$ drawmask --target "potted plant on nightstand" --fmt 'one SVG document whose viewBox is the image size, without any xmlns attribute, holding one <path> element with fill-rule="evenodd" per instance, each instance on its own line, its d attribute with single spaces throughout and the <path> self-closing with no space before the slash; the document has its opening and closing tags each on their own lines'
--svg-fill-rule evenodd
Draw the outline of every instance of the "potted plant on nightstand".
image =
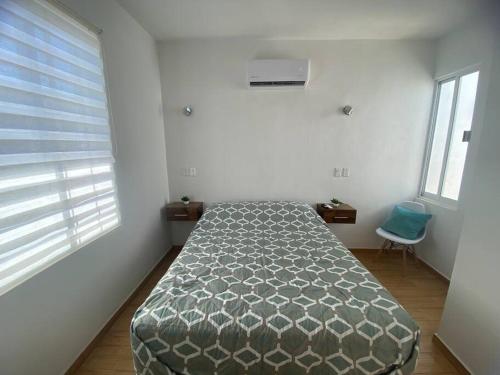
<svg viewBox="0 0 500 375">
<path fill-rule="evenodd" d="M 190 198 L 187 196 L 183 196 L 181 199 L 181 200 L 186 206 L 189 205 L 190 201 Z"/>
<path fill-rule="evenodd" d="M 335 198 L 332 198 L 330 202 L 331 202 L 334 207 L 339 207 L 341 203 L 339 200 L 334 197 Z"/>
</svg>

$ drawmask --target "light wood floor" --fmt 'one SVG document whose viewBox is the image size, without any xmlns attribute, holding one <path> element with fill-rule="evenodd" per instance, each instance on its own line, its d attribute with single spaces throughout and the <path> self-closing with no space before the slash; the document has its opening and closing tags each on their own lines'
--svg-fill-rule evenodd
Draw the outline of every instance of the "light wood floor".
<svg viewBox="0 0 500 375">
<path fill-rule="evenodd" d="M 437 331 L 441 316 L 448 287 L 446 283 L 422 265 L 418 267 L 410 261 L 407 273 L 404 278 L 401 273 L 401 256 L 397 253 L 382 256 L 379 260 L 375 260 L 375 253 L 369 253 L 365 251 L 353 251 L 360 260 L 403 305 L 418 322 L 422 331 L 421 350 L 416 374 L 455 374 L 459 373 L 447 359 L 441 349 L 432 342 L 432 335 Z M 100 341 L 76 373 L 80 375 L 117 375 L 134 374 L 129 338 L 129 325 L 133 314 L 168 268 L 178 251 L 172 250 L 121 314 L 109 330 Z"/>
</svg>

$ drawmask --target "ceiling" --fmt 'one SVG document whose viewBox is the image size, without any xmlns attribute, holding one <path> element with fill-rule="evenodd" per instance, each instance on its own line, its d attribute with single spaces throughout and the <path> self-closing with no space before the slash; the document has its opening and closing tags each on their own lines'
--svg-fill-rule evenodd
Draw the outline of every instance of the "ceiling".
<svg viewBox="0 0 500 375">
<path fill-rule="evenodd" d="M 439 37 L 463 22 L 478 8 L 478 0 L 139 0 L 118 0 L 127 11 L 157 40 L 222 37 L 253 37 L 275 39 L 314 39 L 327 40 L 350 39 L 407 39 Z"/>
</svg>

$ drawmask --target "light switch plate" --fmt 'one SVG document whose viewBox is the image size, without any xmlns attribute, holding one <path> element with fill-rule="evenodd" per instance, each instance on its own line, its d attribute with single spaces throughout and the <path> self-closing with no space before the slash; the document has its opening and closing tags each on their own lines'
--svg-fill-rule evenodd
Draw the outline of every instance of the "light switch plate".
<svg viewBox="0 0 500 375">
<path fill-rule="evenodd" d="M 186 167 L 182 168 L 182 175 L 188 177 L 196 177 L 197 175 L 197 169 L 194 167 Z"/>
<path fill-rule="evenodd" d="M 341 177 L 341 168 L 334 168 L 333 175 L 333 177 Z"/>
<path fill-rule="evenodd" d="M 349 177 L 350 173 L 349 168 L 342 168 L 342 177 Z"/>
</svg>

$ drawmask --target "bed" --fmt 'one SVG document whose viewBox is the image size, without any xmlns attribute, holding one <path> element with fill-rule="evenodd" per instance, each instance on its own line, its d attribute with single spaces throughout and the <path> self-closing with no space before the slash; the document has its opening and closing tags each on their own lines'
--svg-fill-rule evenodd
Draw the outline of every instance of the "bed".
<svg viewBox="0 0 500 375">
<path fill-rule="evenodd" d="M 214 375 L 261 374 L 410 374 L 414 371 L 419 350 L 420 328 L 407 312 L 335 236 L 310 206 L 299 202 L 241 202 L 215 204 L 205 212 L 188 239 L 180 254 L 143 304 L 134 315 L 131 326 L 131 338 L 136 374 L 167 374 Z"/>
</svg>

